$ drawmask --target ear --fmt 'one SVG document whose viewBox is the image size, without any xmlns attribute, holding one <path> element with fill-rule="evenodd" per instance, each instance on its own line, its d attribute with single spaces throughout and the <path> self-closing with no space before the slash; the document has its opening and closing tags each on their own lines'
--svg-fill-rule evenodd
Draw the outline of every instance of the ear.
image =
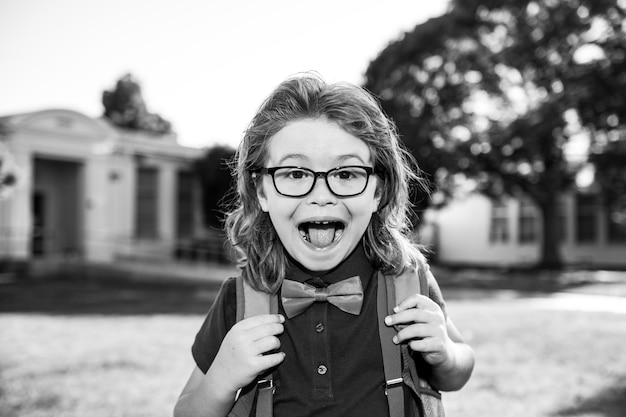
<svg viewBox="0 0 626 417">
<path fill-rule="evenodd" d="M 374 203 L 372 207 L 372 213 L 374 213 L 378 211 L 381 199 L 381 195 L 377 193 L 374 198 Z"/>
<path fill-rule="evenodd" d="M 380 204 L 383 192 L 383 188 L 384 184 L 379 184 L 378 181 L 378 177 L 377 180 L 376 189 L 375 191 L 373 208 L 372 209 L 372 213 L 374 213 L 378 211 Z"/>
<path fill-rule="evenodd" d="M 257 199 L 262 210 L 262 211 L 267 213 L 269 211 L 267 197 L 264 188 L 264 184 L 263 177 L 254 177 L 256 189 L 256 193 Z"/>
</svg>

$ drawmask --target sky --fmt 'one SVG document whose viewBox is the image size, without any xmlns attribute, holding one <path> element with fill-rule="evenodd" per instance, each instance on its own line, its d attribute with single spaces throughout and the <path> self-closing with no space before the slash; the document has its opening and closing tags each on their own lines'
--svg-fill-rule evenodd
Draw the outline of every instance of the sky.
<svg viewBox="0 0 626 417">
<path fill-rule="evenodd" d="M 181 145 L 203 148 L 219 144 L 237 146 L 250 120 L 261 103 L 282 80 L 302 71 L 317 71 L 327 82 L 344 81 L 360 84 L 369 63 L 389 44 L 421 22 L 444 13 L 448 5 L 448 0 L 318 0 L 313 2 L 273 0 L 105 0 L 0 0 L 0 116 L 54 108 L 70 109 L 98 118 L 104 110 L 101 101 L 102 91 L 113 89 L 118 79 L 129 72 L 139 81 L 148 110 L 170 121 Z"/>
</svg>

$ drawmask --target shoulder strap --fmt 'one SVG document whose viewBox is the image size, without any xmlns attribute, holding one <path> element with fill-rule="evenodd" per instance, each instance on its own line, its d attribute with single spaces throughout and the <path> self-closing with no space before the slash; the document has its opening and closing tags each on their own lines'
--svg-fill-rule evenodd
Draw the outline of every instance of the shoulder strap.
<svg viewBox="0 0 626 417">
<path fill-rule="evenodd" d="M 256 381 L 250 388 L 243 390 L 237 399 L 228 417 L 249 417 L 254 404 L 255 394 L 256 396 L 256 417 L 272 417 L 273 413 L 273 396 L 274 390 L 273 375 L 269 374 L 264 379 Z M 278 303 L 277 296 L 256 290 L 240 275 L 236 280 L 236 294 L 237 298 L 236 311 L 236 318 L 237 322 L 250 317 L 263 314 L 275 314 L 278 310 Z"/>
<path fill-rule="evenodd" d="M 385 316 L 393 313 L 393 308 L 408 296 L 417 293 L 427 296 L 429 291 L 426 270 L 427 266 L 420 264 L 418 271 L 406 270 L 398 276 L 387 276 L 378 272 L 378 292 L 377 296 L 378 304 L 379 328 L 385 376 L 385 391 L 388 401 L 390 417 L 403 417 L 405 411 L 404 390 L 403 385 L 407 385 L 417 393 L 416 382 L 418 378 L 415 366 L 411 366 L 412 362 L 406 345 L 395 345 L 392 340 L 396 332 L 394 328 L 385 325 L 384 320 Z"/>
<path fill-rule="evenodd" d="M 390 413 L 390 417 L 404 417 L 404 384 L 409 385 L 414 391 L 418 390 L 415 385 L 418 378 L 415 367 L 407 364 L 411 363 L 406 345 L 397 346 L 391 341 L 397 330 L 384 324 L 384 318 L 388 315 L 393 313 L 393 307 L 409 295 L 416 293 L 428 296 L 428 264 L 420 264 L 417 272 L 408 270 L 397 276 L 386 276 L 380 272 L 377 275 L 378 282 L 377 301 L 379 325 L 379 334 L 381 343 L 385 376 L 385 392 L 387 396 Z M 238 276 L 236 285 L 237 297 L 237 321 L 260 314 L 276 313 L 278 309 L 277 295 L 272 295 L 253 289 L 242 276 Z M 273 398 L 274 388 L 272 374 L 267 379 L 259 381 L 250 389 L 240 395 L 228 417 L 249 417 L 253 406 L 255 394 L 258 390 L 256 413 L 255 417 L 273 417 Z"/>
<path fill-rule="evenodd" d="M 389 407 L 390 417 L 400 417 L 404 415 L 404 394 L 402 372 L 402 361 L 400 349 L 391 341 L 396 332 L 394 328 L 386 325 L 384 321 L 386 316 L 393 313 L 392 309 L 396 304 L 395 300 L 396 296 L 392 278 L 378 272 L 377 306 L 378 316 L 378 327 L 381 344 L 385 377 L 385 392 Z"/>
<path fill-rule="evenodd" d="M 428 265 L 420 265 L 416 271 L 406 270 L 398 276 L 392 277 L 389 280 L 393 283 L 395 296 L 395 299 L 398 303 L 410 295 L 416 293 L 427 296 L 429 292 L 428 283 Z"/>
<path fill-rule="evenodd" d="M 236 316 L 237 322 L 250 317 L 263 314 L 275 314 L 278 310 L 277 297 L 264 292 L 255 290 L 241 275 L 236 280 L 237 303 Z"/>
</svg>

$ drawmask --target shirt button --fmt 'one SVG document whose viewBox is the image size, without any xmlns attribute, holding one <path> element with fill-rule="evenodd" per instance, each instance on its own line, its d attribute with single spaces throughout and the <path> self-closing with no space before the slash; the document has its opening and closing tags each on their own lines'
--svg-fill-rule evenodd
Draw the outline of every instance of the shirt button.
<svg viewBox="0 0 626 417">
<path fill-rule="evenodd" d="M 323 375 L 327 373 L 328 370 L 326 366 L 324 365 L 319 365 L 317 369 L 317 371 L 319 375 Z"/>
<path fill-rule="evenodd" d="M 322 323 L 318 323 L 315 327 L 316 332 L 319 333 L 323 332 L 325 328 L 324 324 Z"/>
</svg>

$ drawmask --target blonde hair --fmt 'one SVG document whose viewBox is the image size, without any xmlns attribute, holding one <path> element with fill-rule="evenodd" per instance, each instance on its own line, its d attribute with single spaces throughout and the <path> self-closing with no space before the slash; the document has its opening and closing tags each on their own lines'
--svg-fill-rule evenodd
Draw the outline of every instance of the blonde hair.
<svg viewBox="0 0 626 417">
<path fill-rule="evenodd" d="M 405 268 L 415 268 L 423 258 L 420 248 L 410 240 L 410 189 L 414 182 L 426 191 L 425 183 L 413 158 L 401 145 L 393 123 L 386 117 L 377 101 L 363 88 L 346 83 L 327 84 L 318 76 L 308 73 L 287 80 L 280 84 L 263 103 L 249 125 L 235 156 L 234 171 L 237 185 L 236 194 L 226 218 L 226 232 L 231 243 L 237 251 L 239 264 L 251 285 L 258 290 L 273 293 L 279 288 L 287 270 L 288 260 L 285 250 L 272 224 L 268 214 L 262 211 L 257 198 L 257 185 L 251 173 L 265 166 L 268 152 L 268 143 L 272 136 L 288 124 L 297 120 L 321 118 L 336 123 L 347 132 L 364 141 L 369 147 L 379 179 L 377 191 L 380 201 L 378 211 L 374 213 L 362 239 L 367 257 L 377 269 L 389 274 L 401 273 Z"/>
</svg>

